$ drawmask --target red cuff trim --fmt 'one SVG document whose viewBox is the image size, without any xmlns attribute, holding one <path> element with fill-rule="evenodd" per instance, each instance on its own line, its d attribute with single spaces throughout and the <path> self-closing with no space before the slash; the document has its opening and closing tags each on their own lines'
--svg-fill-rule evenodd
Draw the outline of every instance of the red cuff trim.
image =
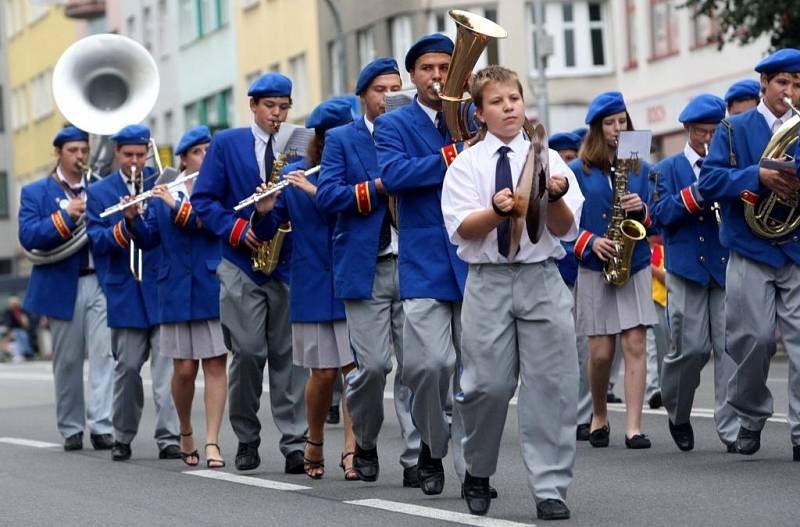
<svg viewBox="0 0 800 527">
<path fill-rule="evenodd" d="M 61 214 L 60 210 L 51 213 L 51 218 L 54 224 L 56 229 L 61 237 L 65 240 L 71 238 L 71 233 L 68 227 Z"/>
<path fill-rule="evenodd" d="M 192 209 L 191 203 L 187 199 L 180 206 L 175 218 L 175 222 L 177 225 L 185 227 L 188 223 Z"/>
<path fill-rule="evenodd" d="M 362 182 L 355 185 L 356 203 L 359 214 L 366 215 L 372 211 L 369 187 L 369 182 Z"/>
<path fill-rule="evenodd" d="M 696 214 L 702 210 L 702 208 L 697 202 L 691 190 L 691 187 L 686 187 L 680 191 L 680 195 L 684 205 L 688 212 L 692 214 Z"/>
<path fill-rule="evenodd" d="M 243 233 L 248 225 L 247 221 L 239 217 L 235 222 L 230 235 L 229 239 L 229 243 L 234 249 L 238 247 L 240 243 L 240 239 Z"/>
<path fill-rule="evenodd" d="M 577 259 L 581 260 L 583 259 L 583 255 L 592 236 L 591 232 L 584 230 L 578 237 L 575 244 L 573 251 Z"/>
<path fill-rule="evenodd" d="M 452 144 L 442 147 L 440 151 L 442 155 L 446 167 L 449 167 L 458 155 L 463 149 L 463 143 L 452 143 Z"/>
<path fill-rule="evenodd" d="M 120 220 L 120 221 L 116 223 L 113 229 L 113 235 L 118 245 L 123 249 L 127 248 L 129 244 L 123 226 L 124 220 Z"/>
<path fill-rule="evenodd" d="M 652 223 L 652 219 L 650 215 L 649 207 L 645 202 L 644 207 L 644 211 L 645 215 L 643 224 L 645 228 L 649 228 L 650 227 Z"/>
<path fill-rule="evenodd" d="M 740 193 L 740 198 L 744 201 L 752 205 L 756 205 L 758 198 L 757 194 L 750 191 L 745 190 Z"/>
</svg>

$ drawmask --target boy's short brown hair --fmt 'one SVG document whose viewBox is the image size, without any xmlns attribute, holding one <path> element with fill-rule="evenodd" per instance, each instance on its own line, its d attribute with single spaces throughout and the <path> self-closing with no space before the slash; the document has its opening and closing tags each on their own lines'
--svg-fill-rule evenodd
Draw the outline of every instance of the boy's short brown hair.
<svg viewBox="0 0 800 527">
<path fill-rule="evenodd" d="M 515 83 L 520 94 L 524 99 L 523 87 L 516 72 L 510 69 L 497 65 L 491 65 L 482 69 L 473 75 L 469 84 L 469 91 L 476 108 L 482 108 L 483 91 L 487 85 L 493 82 L 498 83 Z"/>
</svg>

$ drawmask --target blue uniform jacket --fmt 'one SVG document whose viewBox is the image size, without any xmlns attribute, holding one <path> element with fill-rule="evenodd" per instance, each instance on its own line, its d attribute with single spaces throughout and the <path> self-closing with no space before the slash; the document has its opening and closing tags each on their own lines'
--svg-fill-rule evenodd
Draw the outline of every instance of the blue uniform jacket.
<svg viewBox="0 0 800 527">
<path fill-rule="evenodd" d="M 693 197 L 687 194 L 696 182 L 694 171 L 685 155 L 681 153 L 660 161 L 652 171 L 660 173 L 658 187 L 659 202 L 653 206 L 653 216 L 655 225 L 661 232 L 665 248 L 666 266 L 667 271 L 688 280 L 707 286 L 712 278 L 719 285 L 724 287 L 728 252 L 722 245 L 719 239 L 719 231 L 714 214 L 708 208 L 699 210 L 692 201 Z"/>
<path fill-rule="evenodd" d="M 399 281 L 401 298 L 431 298 L 443 301 L 461 302 L 468 268 L 456 253 L 456 246 L 449 241 L 441 210 L 441 192 L 446 166 L 441 150 L 451 139 L 443 140 L 430 118 L 418 104 L 416 98 L 411 104 L 378 117 L 375 123 L 375 134 L 380 176 L 387 191 L 397 197 L 397 211 L 399 227 Z"/>
<path fill-rule="evenodd" d="M 192 204 L 205 225 L 221 239 L 222 257 L 233 263 L 258 285 L 264 285 L 271 277 L 252 270 L 251 252 L 244 241 L 247 232 L 250 228 L 249 219 L 256 207 L 250 206 L 238 212 L 233 212 L 233 207 L 252 194 L 261 183 L 255 152 L 255 138 L 249 127 L 221 131 L 214 135 L 192 193 Z M 289 261 L 291 254 L 291 235 L 287 235 L 284 239 L 278 265 L 273 276 L 285 283 L 289 283 Z"/>
<path fill-rule="evenodd" d="M 157 276 L 158 310 L 161 323 L 172 323 L 214 319 L 219 318 L 219 301 L 220 283 L 215 273 L 221 258 L 220 240 L 213 233 L 200 224 L 188 198 L 184 198 L 176 204 L 176 209 L 171 209 L 160 199 L 151 199 L 145 220 L 137 218 L 131 229 L 137 242 L 147 249 L 162 245 L 162 260 Z"/>
<path fill-rule="evenodd" d="M 570 287 L 574 286 L 577 278 L 578 268 L 578 261 L 574 254 L 573 250 L 574 242 L 561 242 L 567 252 L 563 258 L 557 261 L 557 266 L 564 282 Z"/>
<path fill-rule="evenodd" d="M 26 250 L 52 250 L 67 241 L 77 226 L 70 216 L 60 206 L 60 202 L 69 198 L 62 187 L 52 175 L 26 185 L 22 188 L 19 215 L 19 241 Z M 80 251 L 65 259 L 51 264 L 33 266 L 31 273 L 23 307 L 28 312 L 63 320 L 71 320 L 73 315 L 80 269 Z"/>
<path fill-rule="evenodd" d="M 316 200 L 297 187 L 289 186 L 282 191 L 272 212 L 254 226 L 257 236 L 271 237 L 279 225 L 291 220 L 295 236 L 291 259 L 290 312 L 290 321 L 299 323 L 326 322 L 345 319 L 344 303 L 334 297 L 332 261 L 332 253 L 333 217 L 328 217 L 318 208 Z M 296 170 L 305 170 L 310 167 L 304 159 L 285 166 L 283 174 Z M 308 181 L 317 186 L 318 174 L 308 176 Z"/>
<path fill-rule="evenodd" d="M 123 328 L 146 329 L 159 325 L 156 284 L 157 270 L 161 263 L 161 249 L 143 250 L 143 282 L 136 282 L 130 270 L 129 249 L 131 234 L 126 227 L 123 212 L 118 212 L 102 219 L 99 216 L 105 209 L 118 203 L 121 197 L 131 194 L 118 171 L 89 186 L 86 213 L 88 221 L 87 230 L 90 239 L 92 253 L 99 281 L 107 299 L 107 319 L 109 328 Z M 154 185 L 153 169 L 148 167 L 145 171 L 145 190 L 149 190 Z"/>
<path fill-rule="evenodd" d="M 595 271 L 603 271 L 604 264 L 591 249 L 595 236 L 604 236 L 610 220 L 613 194 L 609 176 L 594 166 L 589 174 L 584 173 L 580 159 L 576 159 L 568 164 L 575 175 L 585 199 L 582 211 L 578 237 L 573 244 L 573 252 L 581 265 Z M 650 207 L 650 184 L 649 179 L 650 165 L 643 160 L 638 174 L 631 174 L 628 180 L 629 191 L 638 194 L 646 206 L 642 213 L 630 215 L 630 218 L 642 222 L 647 229 L 651 228 Z M 644 239 L 636 243 L 633 254 L 631 274 L 649 266 L 651 255 L 648 240 Z"/>
<path fill-rule="evenodd" d="M 763 116 L 755 108 L 730 118 L 733 147 L 737 166 L 731 168 L 728 129 L 724 126 L 719 126 L 713 137 L 701 171 L 698 186 L 699 195 L 706 204 L 717 200 L 720 204 L 721 216 L 720 240 L 725 247 L 750 259 L 778 268 L 791 261 L 800 264 L 800 246 L 796 234 L 785 240 L 765 240 L 755 235 L 745 221 L 741 194 L 746 191 L 758 194 L 770 192 L 760 184 L 758 164 L 763 151 L 771 138 L 771 133 Z"/>
<path fill-rule="evenodd" d="M 333 233 L 333 253 L 334 289 L 337 299 L 372 299 L 380 232 L 384 216 L 388 211 L 388 199 L 378 194 L 372 181 L 379 177 L 376 150 L 372 136 L 362 118 L 352 123 L 327 131 L 316 198 L 318 207 L 327 214 L 336 215 Z M 365 182 L 369 193 L 370 209 L 360 212 L 355 185 Z"/>
</svg>

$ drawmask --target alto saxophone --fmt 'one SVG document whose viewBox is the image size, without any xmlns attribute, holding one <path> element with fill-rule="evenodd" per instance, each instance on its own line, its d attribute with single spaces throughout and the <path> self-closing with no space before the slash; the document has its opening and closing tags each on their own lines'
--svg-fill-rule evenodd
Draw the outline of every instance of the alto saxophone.
<svg viewBox="0 0 800 527">
<path fill-rule="evenodd" d="M 630 159 L 618 159 L 612 169 L 614 174 L 611 218 L 605 236 L 613 242 L 617 253 L 605 263 L 603 271 L 604 279 L 610 284 L 621 286 L 630 278 L 632 257 L 636 242 L 645 238 L 646 231 L 643 225 L 638 221 L 626 218 L 626 214 L 621 203 L 622 197 L 628 193 L 628 179 L 630 171 L 639 171 L 639 159 L 635 157 Z"/>
<path fill-rule="evenodd" d="M 271 239 L 263 243 L 252 253 L 251 260 L 252 270 L 255 272 L 261 272 L 268 275 L 272 274 L 276 269 L 279 259 L 283 243 L 286 235 L 291 232 L 291 223 L 287 222 L 279 227 L 277 232 Z M 280 153 L 274 161 L 270 177 L 270 181 L 274 186 L 278 181 L 282 170 L 288 161 L 289 153 Z"/>
</svg>

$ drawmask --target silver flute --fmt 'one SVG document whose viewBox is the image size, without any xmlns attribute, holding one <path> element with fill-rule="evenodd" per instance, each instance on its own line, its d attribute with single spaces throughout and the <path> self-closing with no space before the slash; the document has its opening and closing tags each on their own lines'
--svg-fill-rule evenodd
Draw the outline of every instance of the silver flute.
<svg viewBox="0 0 800 527">
<path fill-rule="evenodd" d="M 236 212 L 262 200 L 263 199 L 280 191 L 291 184 L 288 181 L 284 179 L 266 190 L 262 192 L 256 192 L 238 203 L 233 209 Z M 305 177 L 318 173 L 320 169 L 320 165 L 318 165 L 304 172 Z"/>
<path fill-rule="evenodd" d="M 110 215 L 142 202 L 152 197 L 153 195 L 153 190 L 152 189 L 138 195 L 133 199 L 127 202 L 122 202 L 106 209 L 100 214 L 100 218 L 104 218 Z M 178 185 L 195 178 L 199 175 L 199 171 L 177 178 L 165 186 L 170 189 Z"/>
</svg>

